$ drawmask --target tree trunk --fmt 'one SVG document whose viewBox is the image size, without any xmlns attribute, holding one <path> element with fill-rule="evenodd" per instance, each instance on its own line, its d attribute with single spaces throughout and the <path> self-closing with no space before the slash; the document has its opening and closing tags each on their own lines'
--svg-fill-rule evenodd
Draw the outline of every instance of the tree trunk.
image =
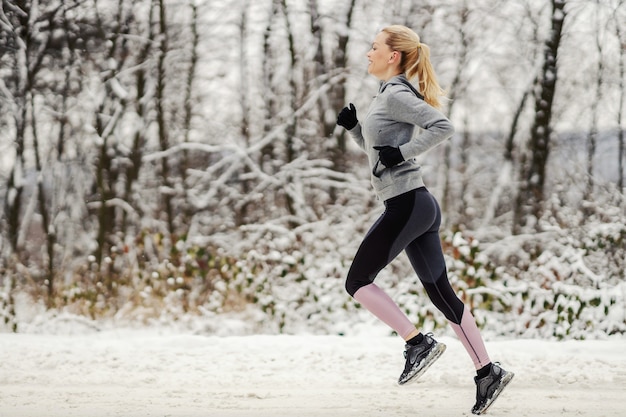
<svg viewBox="0 0 626 417">
<path fill-rule="evenodd" d="M 4 211 L 7 223 L 8 240 L 12 250 L 19 260 L 20 255 L 19 238 L 22 225 L 22 198 L 24 190 L 25 150 L 25 140 L 27 120 L 28 99 L 31 87 L 30 82 L 31 78 L 30 69 L 29 51 L 31 40 L 28 11 L 31 3 L 19 4 L 23 14 L 15 13 L 10 21 L 5 24 L 10 26 L 9 35 L 12 39 L 14 45 L 13 76 L 12 80 L 14 85 L 12 110 L 15 127 L 15 135 L 13 141 L 15 149 L 15 160 L 8 177 L 4 202 Z"/>
<path fill-rule="evenodd" d="M 239 101 L 241 109 L 240 135 L 244 142 L 246 149 L 250 144 L 250 113 L 248 75 L 248 55 L 246 46 L 247 38 L 247 17 L 248 1 L 246 1 L 241 13 L 239 32 L 240 37 L 239 42 L 240 51 L 239 58 L 240 62 L 239 66 L 240 70 Z M 244 196 L 241 203 L 236 204 L 236 212 L 235 216 L 237 225 L 240 226 L 244 224 L 246 220 L 248 207 L 250 204 L 250 200 L 246 198 L 250 192 L 250 184 L 245 174 L 249 173 L 250 169 L 247 164 L 243 168 L 244 179 L 240 180 L 241 191 Z"/>
<path fill-rule="evenodd" d="M 544 190 L 547 164 L 550 150 L 552 107 L 556 89 L 557 78 L 557 60 L 564 20 L 566 15 L 564 9 L 566 0 L 552 0 L 552 29 L 545 45 L 543 67 L 541 72 L 539 90 L 535 100 L 535 116 L 526 153 L 522 155 L 522 160 L 520 166 L 520 180 L 514 215 L 513 233 L 519 234 L 525 226 L 534 226 L 538 231 L 544 200 Z"/>
<path fill-rule="evenodd" d="M 96 158 L 95 174 L 96 178 L 94 186 L 99 203 L 97 214 L 98 229 L 96 237 L 97 247 L 94 254 L 97 264 L 101 265 L 102 261 L 116 231 L 115 222 L 115 208 L 111 206 L 109 202 L 116 197 L 115 190 L 115 184 L 120 174 L 118 165 L 114 164 L 115 152 L 109 149 L 110 144 L 109 140 L 113 133 L 124 111 L 126 104 L 123 100 L 117 98 L 113 92 L 109 81 L 115 77 L 123 66 L 127 56 L 124 52 L 128 29 L 124 22 L 125 0 L 118 0 L 115 31 L 110 36 L 110 45 L 108 49 L 108 58 L 116 62 L 115 68 L 107 68 L 103 73 L 101 82 L 106 92 L 98 106 L 95 113 L 95 130 L 101 141 Z M 107 29 L 102 21 L 97 21 L 98 29 L 106 34 Z"/>
<path fill-rule="evenodd" d="M 333 67 L 339 69 L 346 68 L 348 62 L 346 53 L 351 31 L 353 20 L 353 16 L 356 4 L 356 0 L 351 0 L 348 5 L 345 16 L 345 28 L 339 31 L 337 43 L 333 56 Z M 333 151 L 332 157 L 334 170 L 341 172 L 346 172 L 346 167 L 345 154 L 348 135 L 345 129 L 341 129 L 337 137 L 336 147 Z M 333 90 L 333 95 L 330 101 L 332 106 L 338 111 L 343 107 L 346 102 L 346 92 L 344 82 L 336 86 Z M 334 130 L 334 123 L 326 125 L 326 131 Z M 362 108 L 362 113 L 366 110 Z"/>
<path fill-rule="evenodd" d="M 199 15 L 197 3 L 192 1 L 190 6 L 192 13 L 190 25 L 192 39 L 189 47 L 191 51 L 191 56 L 189 68 L 187 73 L 185 99 L 184 102 L 184 117 L 183 126 L 185 143 L 189 142 L 190 133 L 192 129 L 191 122 L 193 115 L 193 99 L 194 101 L 193 91 L 195 84 L 197 64 L 198 62 L 198 47 L 200 40 L 200 36 L 198 28 Z M 181 224 L 188 228 L 185 232 L 187 235 L 190 220 L 193 215 L 193 209 L 187 198 L 188 192 L 186 178 L 187 180 L 187 171 L 189 167 L 188 151 L 184 149 L 182 157 L 180 170 L 181 174 L 185 206 L 183 212 L 183 217 Z"/>
<path fill-rule="evenodd" d="M 450 86 L 448 114 L 449 119 L 453 117 L 456 109 L 457 97 L 464 94 L 466 88 L 464 84 L 464 71 L 467 67 L 468 56 L 470 43 L 467 32 L 467 22 L 470 15 L 470 10 L 463 4 L 458 11 L 459 15 L 459 32 L 461 48 L 458 57 L 455 75 Z M 442 194 L 440 198 L 443 214 L 444 212 L 444 223 L 448 226 L 450 222 L 458 224 L 462 216 L 452 214 L 460 212 L 453 206 L 453 202 L 459 200 L 454 194 L 451 185 L 451 173 L 455 171 L 452 168 L 452 153 L 453 145 L 451 140 L 445 142 L 444 147 L 444 163 L 439 171 L 439 177 L 443 179 Z M 466 143 L 468 132 L 463 135 L 464 144 Z M 466 153 L 462 148 L 461 152 Z"/>
<path fill-rule="evenodd" d="M 41 151 L 39 144 L 39 139 L 36 116 L 37 112 L 35 105 L 34 100 L 30 100 L 31 112 L 31 128 L 33 144 L 33 151 L 35 158 L 35 164 L 37 175 L 37 189 L 38 207 L 42 222 L 41 226 L 43 234 L 46 238 L 46 247 L 47 261 L 45 267 L 45 283 L 47 290 L 47 304 L 49 308 L 53 307 L 54 301 L 54 248 L 56 241 L 56 234 L 50 218 L 50 214 L 45 191 L 43 179 L 44 175 L 43 170 Z"/>
<path fill-rule="evenodd" d="M 298 107 L 298 88 L 296 80 L 297 68 L 297 54 L 295 46 L 295 41 L 291 24 L 289 18 L 289 13 L 286 0 L 280 0 L 280 5 L 282 9 L 285 25 L 287 38 L 290 67 L 289 74 L 289 85 L 290 89 L 289 100 L 289 107 L 293 113 Z M 290 163 L 296 158 L 296 152 L 294 146 L 294 140 L 297 130 L 298 117 L 289 117 L 285 131 L 285 159 L 285 163 Z M 295 200 L 288 189 L 286 189 L 285 196 L 287 209 L 290 216 L 296 216 Z M 291 219 L 289 222 L 291 227 L 298 226 Z M 292 183 L 291 178 L 287 178 L 286 182 L 288 186 Z"/>
<path fill-rule="evenodd" d="M 169 135 L 167 125 L 165 103 L 165 95 L 166 79 L 165 62 L 169 48 L 168 41 L 168 32 L 166 18 L 166 13 L 164 0 L 158 0 L 159 24 L 159 35 L 160 39 L 157 66 L 156 105 L 156 114 L 158 129 L 159 146 L 161 151 L 166 151 L 169 147 Z M 162 201 L 164 208 L 168 232 L 174 234 L 174 217 L 172 199 L 172 184 L 171 175 L 168 157 L 161 158 L 161 178 L 166 191 L 161 193 Z"/>
<path fill-rule="evenodd" d="M 146 102 L 146 94 L 148 94 L 148 82 L 149 75 L 144 67 L 142 66 L 136 70 L 135 77 L 136 98 L 134 103 L 136 115 L 139 120 L 133 134 L 132 146 L 130 150 L 129 159 L 129 163 L 126 169 L 126 181 L 124 191 L 124 200 L 130 203 L 133 201 L 133 189 L 141 171 L 146 139 L 146 132 L 149 121 L 146 120 L 149 113 Z M 153 47 L 154 40 L 153 21 L 153 10 L 154 4 L 150 1 L 150 8 L 148 14 L 148 26 L 147 40 L 144 44 L 143 48 L 139 51 L 137 59 L 140 65 L 144 63 L 148 60 Z M 129 223 L 128 214 L 125 210 L 122 219 L 121 230 L 126 231 Z"/>
<path fill-rule="evenodd" d="M 273 63 L 273 51 L 270 38 L 274 21 L 279 12 L 278 0 L 272 0 L 267 24 L 264 32 L 263 45 L 263 62 L 262 66 L 263 80 L 262 87 L 264 88 L 262 95 L 264 102 L 264 115 L 263 134 L 270 133 L 272 126 L 272 118 L 277 112 L 277 99 L 272 88 L 274 78 Z M 258 164 L 262 167 L 274 159 L 274 144 L 271 143 L 263 147 L 260 153 Z"/>
<path fill-rule="evenodd" d="M 583 212 L 587 215 L 591 214 L 591 208 L 584 202 L 593 201 L 594 183 L 594 160 L 596 155 L 596 151 L 598 132 L 599 104 L 602 99 L 602 86 L 604 82 L 604 67 L 603 44 L 600 38 L 602 29 L 599 19 L 596 19 L 596 34 L 595 38 L 596 48 L 598 55 L 595 91 L 595 98 L 591 101 L 590 106 L 591 123 L 587 137 L 587 179 L 582 200 L 584 204 L 582 208 Z M 596 9 L 596 16 L 598 12 Z"/>
<path fill-rule="evenodd" d="M 622 22 L 618 20 L 619 13 L 616 11 L 613 15 L 615 20 L 616 36 L 620 46 L 619 67 L 618 74 L 620 98 L 617 117 L 618 139 L 618 189 L 623 195 L 626 191 L 624 182 L 626 173 L 624 169 L 624 160 L 626 157 L 626 151 L 623 123 L 626 89 L 625 81 L 626 73 L 626 40 L 622 31 L 621 26 Z M 622 5 L 623 1 L 619 3 Z"/>
</svg>

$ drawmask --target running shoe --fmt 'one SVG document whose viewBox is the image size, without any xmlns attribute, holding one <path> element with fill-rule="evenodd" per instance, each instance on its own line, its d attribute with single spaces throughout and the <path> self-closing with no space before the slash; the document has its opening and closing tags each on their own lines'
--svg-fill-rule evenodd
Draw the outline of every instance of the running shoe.
<svg viewBox="0 0 626 417">
<path fill-rule="evenodd" d="M 499 363 L 494 363 L 491 368 L 490 373 L 486 376 L 482 378 L 475 377 L 474 379 L 477 387 L 476 396 L 476 403 L 472 409 L 472 413 L 478 415 L 485 413 L 487 410 L 497 398 L 514 376 L 514 372 L 508 372 L 501 368 Z"/>
<path fill-rule="evenodd" d="M 429 333 L 424 336 L 422 341 L 416 345 L 405 345 L 405 349 L 404 356 L 406 361 L 404 370 L 398 380 L 398 385 L 403 385 L 410 381 L 415 381 L 439 358 L 446 348 L 445 344 L 437 342 L 433 337 L 433 333 Z"/>
</svg>

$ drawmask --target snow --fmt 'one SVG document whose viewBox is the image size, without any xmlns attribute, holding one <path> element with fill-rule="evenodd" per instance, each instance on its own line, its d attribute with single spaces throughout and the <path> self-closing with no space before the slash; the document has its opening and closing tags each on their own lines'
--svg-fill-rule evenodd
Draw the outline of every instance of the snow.
<svg viewBox="0 0 626 417">
<path fill-rule="evenodd" d="M 0 333 L 0 351 L 4 353 L 0 366 L 0 417 L 201 416 L 237 417 L 312 416 L 469 416 L 475 393 L 472 364 L 457 339 L 446 336 L 438 338 L 449 347 L 442 357 L 417 383 L 401 387 L 395 383 L 403 366 L 402 342 L 399 338 L 363 333 L 349 337 L 300 334 L 282 335 L 220 336 L 154 327 L 101 329 L 85 324 L 56 321 L 34 333 Z M 604 340 L 559 342 L 534 339 L 499 339 L 486 341 L 492 358 L 517 375 L 489 412 L 490 416 L 624 416 L 623 401 L 626 397 L 626 338 L 611 338 Z M 220 333 L 236 332 L 234 325 L 224 322 Z"/>
</svg>

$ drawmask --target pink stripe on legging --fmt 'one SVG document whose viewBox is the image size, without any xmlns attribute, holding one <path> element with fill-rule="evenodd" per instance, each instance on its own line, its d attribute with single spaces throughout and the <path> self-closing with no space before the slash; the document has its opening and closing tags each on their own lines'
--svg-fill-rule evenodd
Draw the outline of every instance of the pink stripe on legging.
<svg viewBox="0 0 626 417">
<path fill-rule="evenodd" d="M 391 298 L 379 287 L 372 283 L 362 287 L 355 292 L 354 297 L 360 304 L 382 321 L 397 332 L 405 341 L 409 335 L 416 329 L 414 325 Z"/>
<path fill-rule="evenodd" d="M 479 369 L 491 362 L 479 330 L 477 326 L 474 318 L 469 309 L 465 306 L 462 318 L 460 325 L 450 322 L 450 324 L 459 339 L 472 359 L 476 368 Z"/>
</svg>

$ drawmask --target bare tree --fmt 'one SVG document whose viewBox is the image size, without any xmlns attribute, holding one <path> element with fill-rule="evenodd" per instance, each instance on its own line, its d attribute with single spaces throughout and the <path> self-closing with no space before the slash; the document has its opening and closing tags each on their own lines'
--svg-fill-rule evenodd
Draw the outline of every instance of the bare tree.
<svg viewBox="0 0 626 417">
<path fill-rule="evenodd" d="M 486 207 L 481 225 L 486 226 L 501 211 L 509 211 L 513 209 L 513 203 L 507 191 L 513 191 L 517 164 L 516 154 L 518 150 L 516 144 L 516 138 L 523 127 L 522 117 L 529 101 L 535 98 L 535 87 L 538 83 L 538 74 L 531 73 L 531 78 L 523 89 L 515 107 L 505 142 L 503 158 L 503 163 Z M 515 29 L 515 33 L 519 33 L 523 27 L 531 27 L 531 41 L 526 43 L 530 45 L 539 44 L 540 19 L 533 16 L 533 8 L 530 4 L 524 3 L 524 17 Z M 539 55 L 540 49 L 532 49 L 532 54 L 530 58 L 530 64 L 532 68 Z M 521 54 L 514 54 L 516 60 L 521 60 Z M 502 82 L 505 86 L 510 80 L 506 79 Z"/>
<path fill-rule="evenodd" d="M 2 57 L 4 63 L 12 62 L 15 70 L 0 82 L 12 103 L 13 128 L 6 130 L 15 134 L 16 156 L 9 175 L 3 220 L 8 224 L 12 255 L 17 263 L 29 264 L 36 277 L 41 277 L 48 305 L 55 303 L 56 283 L 66 255 L 74 247 L 64 239 L 78 226 L 67 226 L 68 219 L 76 219 L 73 213 L 80 212 L 65 197 L 76 196 L 76 184 L 82 180 L 67 174 L 73 170 L 71 159 L 75 156 L 68 156 L 66 150 L 71 137 L 75 133 L 70 108 L 75 105 L 83 83 L 78 68 L 80 61 L 78 50 L 81 44 L 90 34 L 89 25 L 80 12 L 85 0 L 73 0 L 62 2 L 49 2 L 44 5 L 31 2 L 4 2 L 0 20 L 2 38 L 9 40 L 12 46 Z M 82 194 L 77 201 L 84 200 Z"/>
<path fill-rule="evenodd" d="M 333 50 L 332 63 L 332 67 L 338 70 L 343 70 L 347 68 L 348 58 L 347 49 L 350 38 L 350 29 L 353 24 L 353 16 L 355 12 L 356 4 L 356 0 L 352 0 L 346 5 L 342 5 L 345 9 L 345 14 L 340 15 L 339 21 L 342 29 L 337 33 L 337 43 Z M 347 134 L 343 128 L 338 133 L 336 147 L 332 157 L 334 169 L 338 171 L 345 171 L 345 157 Z M 346 101 L 346 91 L 344 83 L 340 83 L 333 87 L 329 105 L 337 110 L 341 109 Z M 331 132 L 331 124 L 336 120 L 327 120 L 326 123 L 325 133 Z"/>
<path fill-rule="evenodd" d="M 0 239 L 2 254 L 11 253 L 7 256 L 6 267 L 2 267 L 3 284 L 5 276 L 8 281 L 5 285 L 7 292 L 7 298 L 2 300 L 6 305 L 9 315 L 5 319 L 8 325 L 11 322 L 12 331 L 17 331 L 17 324 L 15 320 L 15 306 L 13 294 L 17 281 L 16 276 L 13 272 L 20 263 L 20 248 L 17 243 L 22 223 L 22 209 L 25 184 L 24 171 L 26 167 L 24 153 L 24 138 L 26 127 L 26 101 L 24 95 L 29 88 L 26 84 L 28 77 L 28 68 L 27 64 L 28 46 L 24 39 L 28 32 L 27 28 L 22 27 L 28 20 L 28 13 L 18 5 L 8 1 L 3 0 L 0 12 L 0 32 L 3 43 L 2 53 L 0 57 L 3 65 L 11 66 L 11 77 L 7 80 L 1 80 L 2 95 L 6 100 L 0 100 L 0 105 L 4 114 L 11 114 L 12 118 L 1 126 L 7 132 L 14 130 L 12 138 L 15 157 L 6 182 L 1 229 L 3 235 Z M 9 129 L 9 124 L 13 124 L 13 129 Z"/>
<path fill-rule="evenodd" d="M 149 115 L 150 107 L 149 105 L 151 76 L 149 67 L 140 64 L 136 69 L 134 76 L 134 81 L 135 95 L 133 104 L 135 113 L 137 118 L 132 135 L 132 142 L 128 154 L 128 161 L 125 165 L 125 179 L 123 200 L 132 204 L 136 207 L 133 195 L 133 191 L 139 186 L 137 185 L 142 167 L 142 159 L 146 151 L 147 135 L 147 129 L 149 125 Z M 145 40 L 141 46 L 137 49 L 137 62 L 143 63 L 148 61 L 152 53 L 155 35 L 153 31 L 153 14 L 152 9 L 154 6 L 151 1 L 148 15 L 148 30 L 145 36 Z M 134 219 L 129 219 L 130 213 L 125 210 L 122 216 L 121 230 L 126 231 Z"/>
<path fill-rule="evenodd" d="M 619 1 L 615 8 L 613 15 L 615 26 L 616 37 L 619 47 L 618 81 L 619 103 L 616 122 L 618 131 L 618 189 L 622 193 L 626 193 L 624 182 L 626 174 L 624 166 L 624 160 L 626 157 L 626 149 L 623 125 L 626 89 L 625 83 L 626 73 L 626 41 L 625 32 L 622 31 L 621 23 L 624 18 L 624 1 Z"/>
<path fill-rule="evenodd" d="M 200 35 L 198 26 L 199 15 L 198 8 L 195 2 L 191 1 L 189 6 L 191 10 L 191 20 L 190 24 L 191 36 L 191 42 L 189 43 L 190 53 L 190 59 L 185 86 L 184 109 L 184 117 L 183 126 L 185 143 L 189 142 L 190 135 L 192 127 L 191 123 L 194 113 L 193 109 L 194 99 L 194 88 L 196 80 L 196 74 L 199 56 L 198 49 Z M 183 156 L 183 160 L 181 164 L 181 174 L 184 182 L 186 178 L 187 170 L 189 166 L 188 153 L 185 149 Z"/>
<path fill-rule="evenodd" d="M 14 137 L 15 160 L 8 177 L 4 202 L 4 214 L 7 224 L 8 240 L 12 250 L 18 257 L 21 249 L 18 242 L 22 221 L 22 211 L 26 164 L 24 155 L 25 149 L 25 138 L 27 126 L 28 97 L 32 97 L 29 92 L 33 88 L 32 83 L 34 75 L 40 68 L 41 59 L 31 57 L 34 47 L 32 39 L 34 29 L 29 26 L 29 14 L 30 2 L 26 1 L 17 3 L 4 0 L 3 4 L 2 23 L 3 35 L 7 38 L 9 46 L 13 50 L 11 66 L 13 75 L 8 86 L 11 90 Z"/>
<path fill-rule="evenodd" d="M 465 72 L 469 58 L 471 40 L 468 31 L 468 21 L 471 11 L 465 0 L 459 7 L 456 13 L 458 17 L 459 32 L 459 50 L 457 56 L 456 70 L 449 88 L 449 97 L 448 116 L 451 118 L 455 116 L 457 98 L 464 95 L 469 81 L 465 77 Z M 456 224 L 464 222 L 463 217 L 465 210 L 465 185 L 462 186 L 459 194 L 455 195 L 451 188 L 452 158 L 452 145 L 449 141 L 444 144 L 444 169 L 442 193 L 441 199 L 442 211 L 449 214 L 445 219 L 449 219 L 455 213 L 460 213 L 460 215 L 456 215 L 454 221 Z M 470 138 L 467 124 L 462 134 L 461 159 L 460 175 L 465 181 L 466 177 L 464 172 L 467 167 L 467 159 L 466 152 Z M 453 207 L 454 201 L 462 201 L 457 207 Z"/>
<path fill-rule="evenodd" d="M 534 226 L 538 228 L 544 201 L 544 187 L 552 133 L 551 121 L 552 117 L 552 109 L 558 77 L 558 69 L 557 60 L 564 22 L 566 15 L 565 10 L 566 0 L 552 0 L 551 30 L 545 45 L 543 66 L 539 80 L 538 91 L 535 101 L 535 117 L 531 127 L 530 136 L 526 151 L 522 155 L 520 166 L 520 182 L 514 212 L 513 233 L 520 233 L 523 227 L 532 222 L 531 217 L 536 222 Z"/>
<path fill-rule="evenodd" d="M 313 38 L 314 46 L 315 51 L 313 55 L 313 60 L 310 66 L 311 70 L 310 80 L 316 88 L 320 88 L 323 77 L 327 74 L 328 68 L 325 56 L 324 39 L 324 28 L 321 22 L 321 17 L 317 0 L 308 0 L 308 5 L 310 16 L 310 31 Z M 324 117 L 326 113 L 326 109 L 329 104 L 328 97 L 324 96 L 320 96 L 318 103 L 318 112 L 321 124 L 321 135 L 325 138 L 330 136 L 335 128 L 335 119 L 328 120 Z"/>
<path fill-rule="evenodd" d="M 594 160 L 596 156 L 596 150 L 599 131 L 598 130 L 599 106 L 602 99 L 602 86 L 606 81 L 604 75 L 604 49 L 603 28 L 606 24 L 600 16 L 600 1 L 596 1 L 595 16 L 595 43 L 597 54 L 597 61 L 594 97 L 591 101 L 590 106 L 590 111 L 591 121 L 587 137 L 587 179 L 583 195 L 583 202 L 591 201 L 594 189 Z M 590 208 L 584 205 L 583 210 L 586 214 L 590 214 Z"/>
<path fill-rule="evenodd" d="M 165 107 L 166 71 L 165 66 L 167 55 L 169 51 L 169 38 L 166 9 L 164 0 L 154 0 L 158 2 L 156 9 L 158 12 L 158 25 L 159 29 L 158 36 L 159 42 L 156 75 L 156 116 L 160 150 L 164 151 L 168 149 L 170 145 L 169 131 L 167 127 L 167 115 Z M 172 185 L 170 165 L 167 157 L 161 158 L 161 170 L 160 174 L 163 184 L 161 195 L 162 202 L 165 213 L 169 234 L 174 232 L 174 218 L 172 198 Z"/>
<path fill-rule="evenodd" d="M 250 122 L 251 116 L 249 94 L 249 82 L 248 59 L 249 59 L 247 46 L 248 40 L 248 16 L 249 2 L 246 0 L 241 10 L 239 26 L 239 70 L 240 72 L 239 101 L 241 109 L 241 119 L 239 131 L 245 147 L 249 147 L 251 143 L 251 129 Z M 247 210 L 251 202 L 247 199 L 242 199 L 236 206 L 236 224 L 241 225 L 245 223 L 247 215 Z M 241 181 L 241 188 L 244 195 L 249 194 L 251 188 L 250 181 L 245 175 L 251 171 L 246 164 L 243 168 L 243 173 Z"/>
<path fill-rule="evenodd" d="M 9 15 L 2 14 L 2 28 L 5 35 L 10 37 L 14 46 L 13 54 L 14 77 L 12 81 L 15 131 L 16 158 L 10 174 L 5 201 L 5 214 L 8 222 L 11 247 L 18 258 L 29 257 L 29 248 L 25 248 L 26 240 L 34 225 L 32 215 L 35 211 L 40 215 L 41 236 L 43 236 L 43 281 L 47 289 L 47 299 L 49 306 L 53 301 L 55 266 L 55 248 L 57 240 L 54 223 L 54 216 L 44 178 L 48 162 L 47 130 L 39 128 L 45 124 L 38 118 L 41 113 L 37 102 L 42 90 L 47 91 L 47 85 L 39 79 L 41 73 L 46 71 L 46 60 L 53 60 L 53 51 L 62 46 L 57 44 L 53 34 L 56 29 L 60 29 L 67 9 L 75 6 L 74 2 L 60 7 L 41 8 L 29 1 L 11 3 L 3 2 L 3 8 L 7 8 Z M 29 202 L 24 211 L 22 207 L 24 187 L 27 182 L 25 176 L 29 170 L 36 176 L 35 188 L 31 191 Z M 34 166 L 29 166 L 26 161 L 25 152 L 30 152 L 34 157 Z M 58 158 L 62 153 L 62 135 L 57 142 Z M 32 148 L 26 149 L 29 138 Z M 68 32 L 65 39 L 72 34 Z M 51 67 L 55 66 L 48 62 Z"/>
<path fill-rule="evenodd" d="M 90 206 L 96 208 L 98 229 L 96 238 L 97 246 L 94 255 L 97 263 L 100 264 L 111 246 L 115 245 L 115 241 L 110 241 L 117 231 L 115 217 L 118 209 L 115 204 L 117 200 L 116 188 L 120 175 L 120 166 L 115 162 L 118 149 L 115 142 L 115 132 L 127 107 L 126 95 L 117 78 L 130 56 L 128 49 L 129 30 L 126 0 L 118 0 L 115 15 L 111 23 L 105 16 L 97 15 L 95 24 L 102 37 L 109 40 L 107 49 L 104 53 L 104 62 L 99 62 L 103 67 L 100 81 L 105 94 L 101 96 L 94 115 L 94 128 L 100 142 L 94 164 L 95 174 L 95 197 Z M 97 0 L 94 0 L 96 9 L 98 9 Z M 115 62 L 112 67 L 108 62 Z"/>
</svg>

